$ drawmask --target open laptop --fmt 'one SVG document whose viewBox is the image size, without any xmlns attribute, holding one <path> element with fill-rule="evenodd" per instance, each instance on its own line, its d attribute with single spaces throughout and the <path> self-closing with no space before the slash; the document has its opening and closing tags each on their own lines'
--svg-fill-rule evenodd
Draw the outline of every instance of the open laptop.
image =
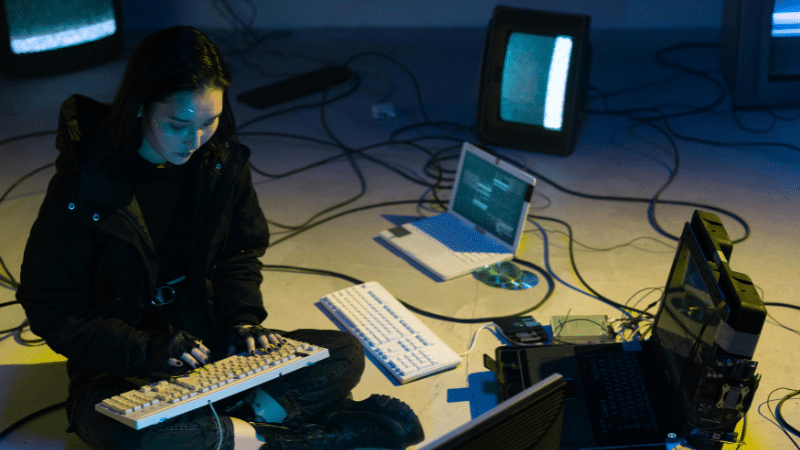
<svg viewBox="0 0 800 450">
<path fill-rule="evenodd" d="M 536 450 L 559 450 L 561 438 L 565 395 L 565 384 L 560 374 L 553 374 L 450 432 L 420 447 L 416 450 L 455 450 L 496 449 L 513 450 L 517 449 Z"/>
<path fill-rule="evenodd" d="M 471 272 L 480 267 L 513 258 L 519 246 L 535 183 L 535 177 L 469 143 L 464 141 L 447 212 L 386 230 L 379 234 L 382 239 L 442 280 L 448 280 Z"/>
<path fill-rule="evenodd" d="M 760 378 L 755 372 L 757 363 L 751 360 L 767 311 L 748 276 L 732 271 L 727 260 L 731 251 L 730 240 L 718 217 L 701 211 L 696 211 L 691 222 L 685 226 L 654 324 L 652 339 L 622 343 L 585 345 L 558 345 L 538 348 L 524 347 L 501 347 L 496 350 L 496 361 L 485 355 L 486 365 L 497 374 L 501 400 L 554 373 L 561 373 L 567 385 L 561 449 L 667 449 L 672 444 L 688 440 L 689 444 L 729 442 L 735 440 L 735 426 L 750 406 Z"/>
</svg>

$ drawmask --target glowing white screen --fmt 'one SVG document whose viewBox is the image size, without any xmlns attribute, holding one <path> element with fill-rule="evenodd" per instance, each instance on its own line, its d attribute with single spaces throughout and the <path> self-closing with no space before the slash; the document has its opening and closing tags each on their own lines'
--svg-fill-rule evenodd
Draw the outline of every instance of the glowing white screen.
<svg viewBox="0 0 800 450">
<path fill-rule="evenodd" d="M 772 17 L 772 37 L 785 37 L 800 36 L 800 0 L 775 0 L 773 16 Z"/>
<path fill-rule="evenodd" d="M 563 115 L 567 78 L 572 47 L 572 38 L 568 36 L 546 36 L 515 32 L 509 35 L 504 61 L 501 88 L 500 115 L 501 120 L 538 126 L 557 131 L 561 129 L 563 124 Z"/>
<path fill-rule="evenodd" d="M 556 39 L 548 79 L 548 84 L 544 115 L 544 127 L 549 129 L 560 130 L 562 126 L 564 104 L 570 57 L 572 49 L 572 38 L 559 35 Z"/>
</svg>

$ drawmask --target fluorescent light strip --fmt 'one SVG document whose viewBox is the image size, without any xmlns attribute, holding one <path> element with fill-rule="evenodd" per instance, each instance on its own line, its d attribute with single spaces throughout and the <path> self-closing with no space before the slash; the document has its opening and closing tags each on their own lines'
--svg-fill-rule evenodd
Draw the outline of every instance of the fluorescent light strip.
<svg viewBox="0 0 800 450">
<path fill-rule="evenodd" d="M 779 13 L 773 13 L 773 25 L 795 25 L 800 23 L 800 12 L 783 12 Z"/>
<path fill-rule="evenodd" d="M 11 41 L 11 45 L 12 51 L 16 54 L 22 54 L 39 52 L 57 49 L 76 45 L 97 40 L 111 35 L 116 32 L 116 23 L 113 18 L 102 22 L 63 31 L 18 39 L 14 37 Z"/>
<path fill-rule="evenodd" d="M 772 31 L 771 33 L 772 37 L 787 37 L 800 36 L 800 12 L 780 12 L 778 13 L 774 13 L 772 17 Z"/>
</svg>

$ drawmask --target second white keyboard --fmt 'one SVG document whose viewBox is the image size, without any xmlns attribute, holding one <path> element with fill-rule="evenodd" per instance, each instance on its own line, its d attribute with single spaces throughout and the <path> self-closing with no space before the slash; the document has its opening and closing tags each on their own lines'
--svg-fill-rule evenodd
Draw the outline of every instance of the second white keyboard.
<svg viewBox="0 0 800 450">
<path fill-rule="evenodd" d="M 378 282 L 369 282 L 331 293 L 321 298 L 321 303 L 346 329 L 360 340 L 366 350 L 401 384 L 459 366 L 462 358 L 457 354 L 383 287 Z"/>
</svg>

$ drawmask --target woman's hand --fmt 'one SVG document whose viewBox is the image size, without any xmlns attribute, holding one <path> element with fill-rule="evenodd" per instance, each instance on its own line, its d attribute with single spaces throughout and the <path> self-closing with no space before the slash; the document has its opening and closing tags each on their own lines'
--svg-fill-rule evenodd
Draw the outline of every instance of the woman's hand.
<svg viewBox="0 0 800 450">
<path fill-rule="evenodd" d="M 271 351 L 282 346 L 285 341 L 281 336 L 264 328 L 259 325 L 244 324 L 233 326 L 230 331 L 227 340 L 229 357 L 244 348 L 249 355 L 254 355 L 257 346 L 265 351 Z"/>
<path fill-rule="evenodd" d="M 167 378 L 183 374 L 191 369 L 195 369 L 210 362 L 210 350 L 197 338 L 184 331 L 177 331 L 171 334 L 161 333 L 153 335 L 138 356 L 138 360 L 133 362 L 139 373 L 148 378 Z"/>
</svg>

